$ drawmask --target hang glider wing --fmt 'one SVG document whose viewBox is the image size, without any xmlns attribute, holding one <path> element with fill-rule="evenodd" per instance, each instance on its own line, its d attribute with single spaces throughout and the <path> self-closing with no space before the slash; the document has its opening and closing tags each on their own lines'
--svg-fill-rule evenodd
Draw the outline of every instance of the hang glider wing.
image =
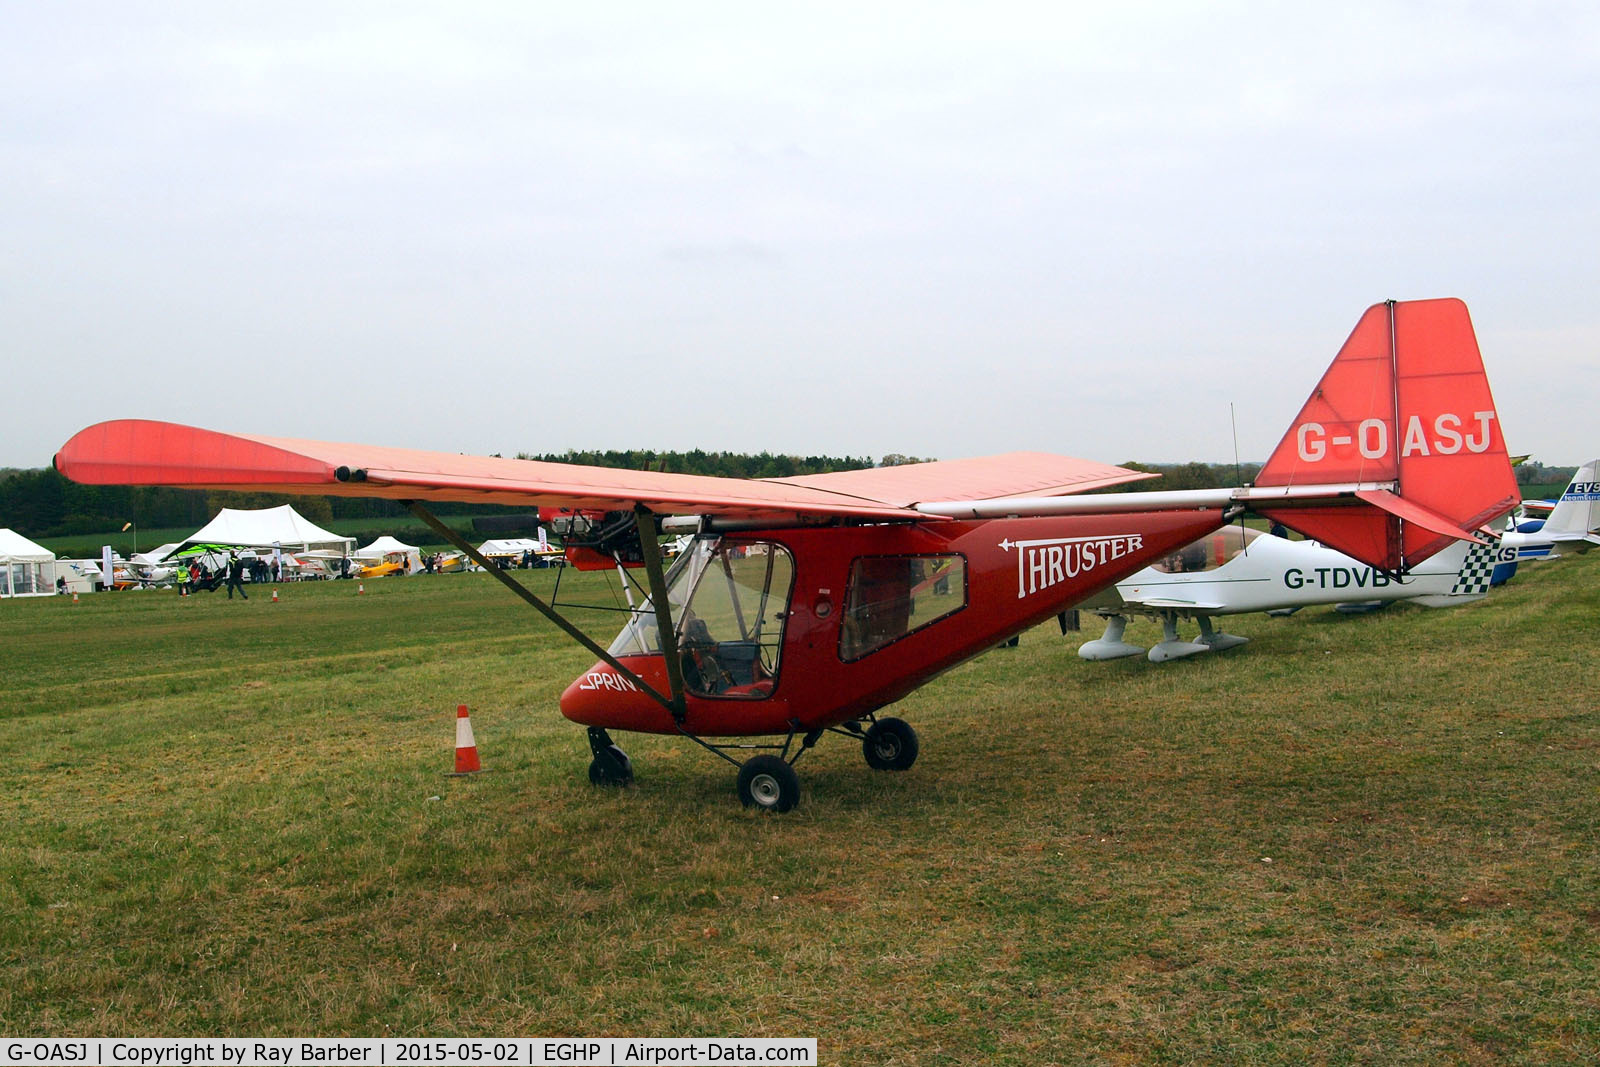
<svg viewBox="0 0 1600 1067">
<path fill-rule="evenodd" d="M 1138 472 L 1069 457 L 1027 453 L 783 479 L 750 480 L 630 470 L 225 433 L 153 420 L 119 420 L 92 425 L 69 440 L 55 457 L 56 468 L 69 479 L 88 484 L 115 484 L 313 495 L 357 496 L 618 511 L 638 504 L 665 515 L 704 514 L 765 521 L 838 518 L 931 521 L 911 506 L 923 499 L 984 499 L 1025 494 L 1043 496 L 1077 492 L 1147 477 Z"/>
</svg>

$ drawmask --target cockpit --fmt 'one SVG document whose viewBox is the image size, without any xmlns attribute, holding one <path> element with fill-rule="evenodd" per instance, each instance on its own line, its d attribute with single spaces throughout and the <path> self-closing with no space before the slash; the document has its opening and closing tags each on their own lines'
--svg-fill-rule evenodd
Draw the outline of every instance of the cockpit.
<svg viewBox="0 0 1600 1067">
<path fill-rule="evenodd" d="M 1216 569 L 1236 557 L 1254 540 L 1262 535 L 1261 531 L 1237 525 L 1231 525 L 1218 530 L 1200 539 L 1175 550 L 1151 565 L 1153 569 L 1166 574 L 1196 573 Z"/>
<path fill-rule="evenodd" d="M 665 577 L 685 687 L 692 694 L 739 699 L 764 699 L 775 689 L 781 665 L 782 639 L 794 582 L 793 556 L 780 544 L 764 541 L 729 541 L 719 538 L 697 538 L 678 556 Z M 629 620 L 608 650 L 615 657 L 661 653 L 655 608 L 648 598 L 631 611 Z"/>
</svg>

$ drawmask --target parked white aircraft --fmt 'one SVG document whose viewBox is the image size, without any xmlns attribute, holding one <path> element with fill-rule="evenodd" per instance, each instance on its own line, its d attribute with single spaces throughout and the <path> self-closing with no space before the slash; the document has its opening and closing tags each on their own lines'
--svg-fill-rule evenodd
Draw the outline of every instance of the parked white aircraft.
<svg viewBox="0 0 1600 1067">
<path fill-rule="evenodd" d="M 171 551 L 178 547 L 177 543 L 169 543 L 144 553 L 135 553 L 128 561 L 128 575 L 142 586 L 164 585 L 175 581 L 174 567 L 170 564 L 162 562 Z"/>
<path fill-rule="evenodd" d="M 1600 459 L 1590 461 L 1579 469 L 1546 519 L 1528 519 L 1510 522 L 1502 542 L 1507 549 L 1515 549 L 1514 562 L 1560 557 L 1560 548 L 1583 551 L 1593 544 L 1600 544 Z"/>
<path fill-rule="evenodd" d="M 1248 639 L 1215 630 L 1212 620 L 1215 616 L 1254 612 L 1291 611 L 1304 606 L 1358 602 L 1378 604 L 1407 599 L 1428 606 L 1459 604 L 1486 596 L 1499 545 L 1458 541 L 1399 579 L 1314 541 L 1294 541 L 1236 525 L 1220 530 L 1118 583 L 1110 599 L 1083 605 L 1108 619 L 1104 637 L 1079 646 L 1079 656 L 1090 661 L 1119 658 L 1147 651 L 1122 639 L 1130 615 L 1140 614 L 1161 620 L 1165 639 L 1148 650 L 1148 660 L 1159 662 L 1244 644 Z M 1180 639 L 1177 628 L 1180 617 L 1197 620 L 1201 632 L 1194 642 Z"/>
</svg>

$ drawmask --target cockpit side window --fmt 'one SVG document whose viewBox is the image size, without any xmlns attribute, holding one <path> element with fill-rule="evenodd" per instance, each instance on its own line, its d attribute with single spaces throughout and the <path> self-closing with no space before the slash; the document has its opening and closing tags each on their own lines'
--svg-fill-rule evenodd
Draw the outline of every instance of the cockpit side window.
<svg viewBox="0 0 1600 1067">
<path fill-rule="evenodd" d="M 667 581 L 686 690 L 697 695 L 742 699 L 764 699 L 775 690 L 781 665 L 782 641 L 794 579 L 793 557 L 781 544 L 762 541 L 727 541 L 709 537 L 695 541 L 674 565 Z M 660 654 L 660 645 L 653 608 L 647 599 L 609 649 L 613 655 Z"/>
<path fill-rule="evenodd" d="M 686 689 L 697 694 L 760 700 L 772 694 L 781 668 L 782 638 L 793 584 L 794 566 L 788 550 L 773 542 L 724 542 L 700 573 L 678 628 Z"/>
<path fill-rule="evenodd" d="M 1231 524 L 1171 552 L 1151 566 L 1157 571 L 1168 574 L 1195 573 L 1216 569 L 1247 550 L 1249 545 L 1262 532 L 1246 527 Z"/>
<path fill-rule="evenodd" d="M 958 555 L 862 557 L 854 562 L 841 621 L 839 655 L 846 662 L 856 660 L 963 608 L 967 600 L 965 559 Z"/>
</svg>

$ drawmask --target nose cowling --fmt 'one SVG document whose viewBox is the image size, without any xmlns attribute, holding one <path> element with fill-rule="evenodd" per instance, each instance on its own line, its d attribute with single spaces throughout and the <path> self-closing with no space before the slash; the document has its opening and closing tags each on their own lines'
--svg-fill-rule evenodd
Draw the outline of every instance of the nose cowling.
<svg viewBox="0 0 1600 1067">
<path fill-rule="evenodd" d="M 562 693 L 559 704 L 562 716 L 581 725 L 651 732 L 671 729 L 670 717 L 658 703 L 635 683 L 604 662 L 598 662 L 575 679 Z M 652 674 L 664 674 L 659 657 L 641 657 L 625 662 L 628 667 L 654 687 L 657 683 Z M 663 677 L 659 689 L 666 689 Z M 665 716 L 666 724 L 656 721 Z"/>
</svg>

